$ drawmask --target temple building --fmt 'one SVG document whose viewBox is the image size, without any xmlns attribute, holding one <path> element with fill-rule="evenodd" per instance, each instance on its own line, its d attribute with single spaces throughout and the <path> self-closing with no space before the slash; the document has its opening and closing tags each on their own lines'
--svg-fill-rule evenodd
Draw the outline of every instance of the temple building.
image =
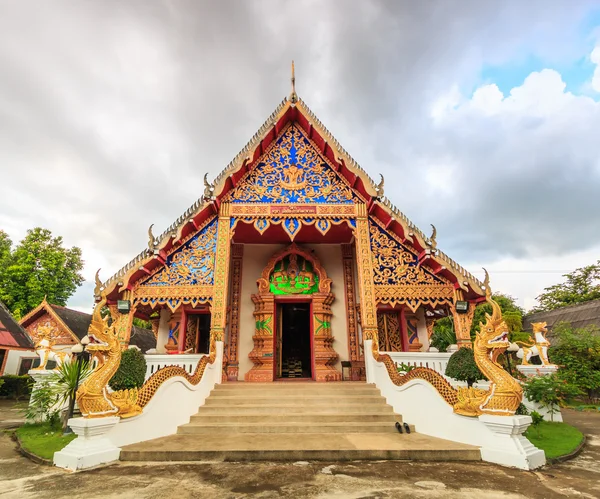
<svg viewBox="0 0 600 499">
<path fill-rule="evenodd" d="M 435 229 L 428 236 L 413 224 L 384 194 L 384 180 L 374 181 L 349 155 L 292 89 L 291 96 L 282 102 L 230 164 L 210 184 L 206 174 L 203 196 L 158 237 L 149 229 L 148 247 L 103 284 L 97 279 L 96 300 L 105 295 L 110 308 L 129 314 L 129 324 L 119 332 L 123 345 L 131 341 L 131 322 L 134 316 L 152 322 L 159 353 L 209 353 L 213 341 L 224 341 L 223 379 L 230 381 L 262 382 L 286 379 L 311 379 L 318 382 L 365 379 L 363 340 L 372 339 L 382 352 L 427 352 L 435 319 L 449 315 L 453 317 L 459 346 L 470 346 L 470 328 L 475 305 L 486 298 L 481 282 L 437 248 Z"/>
<path fill-rule="evenodd" d="M 50 303 L 44 298 L 40 305 L 30 312 L 19 321 L 19 325 L 22 329 L 30 342 L 32 349 L 11 353 L 12 364 L 16 366 L 16 374 L 26 374 L 31 368 L 38 369 L 42 361 L 44 369 L 54 369 L 57 364 L 54 355 L 70 355 L 72 347 L 80 342 L 82 338 L 86 336 L 93 316 L 87 313 Z M 151 331 L 140 327 L 132 326 L 128 345 L 137 347 L 144 353 L 156 347 L 156 339 Z"/>
<path fill-rule="evenodd" d="M 32 357 L 34 353 L 33 350 L 33 344 L 27 333 L 12 315 L 4 303 L 0 302 L 0 375 L 9 374 L 25 374 L 32 364 L 26 362 L 22 367 L 20 357 Z"/>
</svg>

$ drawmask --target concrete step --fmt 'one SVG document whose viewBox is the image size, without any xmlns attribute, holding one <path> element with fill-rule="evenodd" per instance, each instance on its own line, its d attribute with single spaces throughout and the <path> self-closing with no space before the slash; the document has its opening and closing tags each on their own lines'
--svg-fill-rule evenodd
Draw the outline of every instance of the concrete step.
<svg viewBox="0 0 600 499">
<path fill-rule="evenodd" d="M 382 414 L 393 413 L 392 407 L 386 404 L 336 404 L 335 406 L 321 405 L 282 404 L 256 405 L 242 405 L 234 406 L 226 404 L 224 405 L 215 403 L 203 406 L 199 409 L 198 414 L 220 414 L 224 416 L 232 414 L 246 415 L 257 414 L 267 414 L 271 415 L 278 414 L 283 415 L 296 414 L 300 415 L 309 413 L 316 414 L 348 414 L 346 413 L 359 414 L 366 413 L 371 414 L 375 413 Z"/>
<path fill-rule="evenodd" d="M 417 433 L 403 434 L 386 433 L 316 434 L 255 434 L 251 433 L 237 434 L 227 437 L 220 435 L 204 435 L 200 438 L 193 438 L 184 434 L 169 436 L 123 447 L 121 451 L 121 460 L 130 461 L 198 461 L 209 460 L 232 461 L 277 460 L 285 461 L 316 460 L 332 461 L 392 459 L 442 461 L 477 461 L 481 460 L 479 448 L 426 436 Z"/>
<path fill-rule="evenodd" d="M 205 406 L 218 405 L 222 406 L 227 405 L 234 406 L 257 405 L 285 404 L 292 403 L 299 405 L 325 405 L 332 406 L 352 404 L 371 405 L 386 405 L 386 399 L 379 395 L 353 396 L 349 395 L 338 396 L 336 395 L 300 395 L 296 394 L 258 395 L 254 397 L 239 395 L 232 396 L 220 394 L 213 394 L 205 401 Z"/>
<path fill-rule="evenodd" d="M 256 414 L 247 414 L 231 413 L 227 415 L 216 413 L 201 413 L 191 416 L 190 423 L 198 424 L 226 422 L 228 423 L 263 422 L 267 421 L 271 423 L 281 422 L 298 423 L 296 424 L 327 422 L 357 422 L 368 424 L 371 422 L 395 422 L 398 416 L 391 411 L 386 413 L 376 412 L 350 413 L 331 414 L 325 413 L 281 414 L 260 413 Z M 268 414 L 268 418 L 264 415 Z"/>
<path fill-rule="evenodd" d="M 324 396 L 331 395 L 342 396 L 346 395 L 355 396 L 359 396 L 380 395 L 379 390 L 372 388 L 365 388 L 365 384 L 361 387 L 353 388 L 340 387 L 336 389 L 314 386 L 297 385 L 291 383 L 279 388 L 272 388 L 266 387 L 260 389 L 241 387 L 237 385 L 231 388 L 220 388 L 224 385 L 220 385 L 211 392 L 211 395 L 221 396 L 227 394 L 231 396 L 239 396 L 266 395 L 270 396 L 283 395 L 307 395 Z"/>
<path fill-rule="evenodd" d="M 252 423 L 189 423 L 178 428 L 178 434 L 201 434 L 224 435 L 229 436 L 238 433 L 253 433 L 257 434 L 270 433 L 320 433 L 324 434 L 331 433 L 396 433 L 395 421 L 403 422 L 401 417 L 396 416 L 394 421 L 378 422 L 369 421 L 355 422 L 316 422 L 309 423 L 305 422 L 299 423 L 281 422 L 273 423 L 269 421 Z M 409 425 L 412 433 L 415 425 Z"/>
</svg>

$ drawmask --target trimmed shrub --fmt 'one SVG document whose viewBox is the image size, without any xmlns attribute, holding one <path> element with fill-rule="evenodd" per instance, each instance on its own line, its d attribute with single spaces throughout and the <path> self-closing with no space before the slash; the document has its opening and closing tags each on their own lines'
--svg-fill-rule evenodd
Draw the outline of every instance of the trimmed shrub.
<svg viewBox="0 0 600 499">
<path fill-rule="evenodd" d="M 31 389 L 33 382 L 32 378 L 28 375 L 19 376 L 17 375 L 5 375 L 0 377 L 1 382 L 0 385 L 0 395 L 12 399 L 19 400 L 28 397 L 31 393 Z"/>
<path fill-rule="evenodd" d="M 448 364 L 446 368 L 445 375 L 460 381 L 466 381 L 469 387 L 471 387 L 475 381 L 487 379 L 479 369 L 474 359 L 474 354 L 472 348 L 460 348 L 452 354 L 448 361 Z"/>
<path fill-rule="evenodd" d="M 114 390 L 120 390 L 124 389 L 137 388 L 141 387 L 144 383 L 147 365 L 144 355 L 137 349 L 131 348 L 122 352 L 121 362 L 117 371 L 109 382 L 109 386 Z"/>
</svg>

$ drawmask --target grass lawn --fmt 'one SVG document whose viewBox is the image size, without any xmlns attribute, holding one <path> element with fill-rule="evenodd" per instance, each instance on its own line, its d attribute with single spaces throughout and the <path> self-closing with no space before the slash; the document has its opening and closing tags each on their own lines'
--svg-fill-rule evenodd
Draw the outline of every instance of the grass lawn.
<svg viewBox="0 0 600 499">
<path fill-rule="evenodd" d="M 573 452 L 583 440 L 583 434 L 576 428 L 565 423 L 542 421 L 537 429 L 531 426 L 526 430 L 525 435 L 530 441 L 534 445 L 540 449 L 544 450 L 548 459 L 556 458 Z"/>
<path fill-rule="evenodd" d="M 566 403 L 566 407 L 576 410 L 581 411 L 600 411 L 600 404 L 590 404 L 589 402 L 578 400 L 573 400 Z"/>
<path fill-rule="evenodd" d="M 23 447 L 28 451 L 42 458 L 51 460 L 55 452 L 60 450 L 65 447 L 68 443 L 75 439 L 77 435 L 71 434 L 64 437 L 62 430 L 57 431 L 52 429 L 48 424 L 26 424 L 17 429 L 16 433 L 20 440 Z"/>
</svg>

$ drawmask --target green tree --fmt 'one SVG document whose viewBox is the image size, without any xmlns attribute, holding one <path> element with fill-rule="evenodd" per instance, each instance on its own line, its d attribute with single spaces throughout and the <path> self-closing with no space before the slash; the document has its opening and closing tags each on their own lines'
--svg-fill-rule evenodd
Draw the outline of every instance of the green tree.
<svg viewBox="0 0 600 499">
<path fill-rule="evenodd" d="M 525 311 L 515 303 L 515 299 L 508 295 L 497 293 L 492 296 L 499 305 L 510 332 L 517 334 L 522 331 L 522 318 Z M 441 351 L 445 351 L 449 345 L 456 343 L 456 338 L 453 321 L 452 317 L 446 317 L 436 321 L 430 344 Z M 485 314 L 492 314 L 492 308 L 489 303 L 483 302 L 476 307 L 471 329 L 471 338 L 474 339 L 475 335 L 479 330 L 481 322 L 486 323 Z"/>
<path fill-rule="evenodd" d="M 485 376 L 480 370 L 475 361 L 473 349 L 468 348 L 461 348 L 450 356 L 445 372 L 445 375 L 460 381 L 466 381 L 469 387 L 471 387 L 475 381 L 487 379 Z"/>
<path fill-rule="evenodd" d="M 585 302 L 591 300 L 600 299 L 600 259 L 594 264 L 576 269 L 575 271 L 562 275 L 566 278 L 566 282 L 558 284 L 545 288 L 543 293 L 537 297 L 540 306 L 534 308 L 531 312 L 546 311 L 551 310 L 568 305 Z"/>
<path fill-rule="evenodd" d="M 62 237 L 53 237 L 49 229 L 35 228 L 28 231 L 24 239 L 13 249 L 11 241 L 5 233 L 0 230 L 0 298 L 18 320 L 40 303 L 46 295 L 49 302 L 64 306 L 69 298 L 84 280 L 80 273 L 83 268 L 83 263 L 80 247 L 64 248 Z"/>
<path fill-rule="evenodd" d="M 553 334 L 558 340 L 549 350 L 550 361 L 561 366 L 558 373 L 561 379 L 575 386 L 585 394 L 589 402 L 593 403 L 600 398 L 600 330 L 593 325 L 579 329 L 574 329 L 567 323 L 562 322 L 553 327 Z"/>
<path fill-rule="evenodd" d="M 511 296 L 500 293 L 495 293 L 492 297 L 499 304 L 503 317 L 506 322 L 510 333 L 522 331 L 522 318 L 524 314 L 524 310 L 515 303 L 515 299 Z M 492 315 L 493 311 L 491 305 L 486 302 L 482 302 L 476 307 L 471 329 L 471 335 L 473 338 L 480 329 L 480 323 L 486 323 L 485 313 Z"/>
<path fill-rule="evenodd" d="M 136 348 L 130 348 L 122 352 L 120 366 L 109 382 L 109 386 L 114 390 L 137 388 L 141 387 L 144 383 L 147 365 L 144 355 Z"/>
</svg>

